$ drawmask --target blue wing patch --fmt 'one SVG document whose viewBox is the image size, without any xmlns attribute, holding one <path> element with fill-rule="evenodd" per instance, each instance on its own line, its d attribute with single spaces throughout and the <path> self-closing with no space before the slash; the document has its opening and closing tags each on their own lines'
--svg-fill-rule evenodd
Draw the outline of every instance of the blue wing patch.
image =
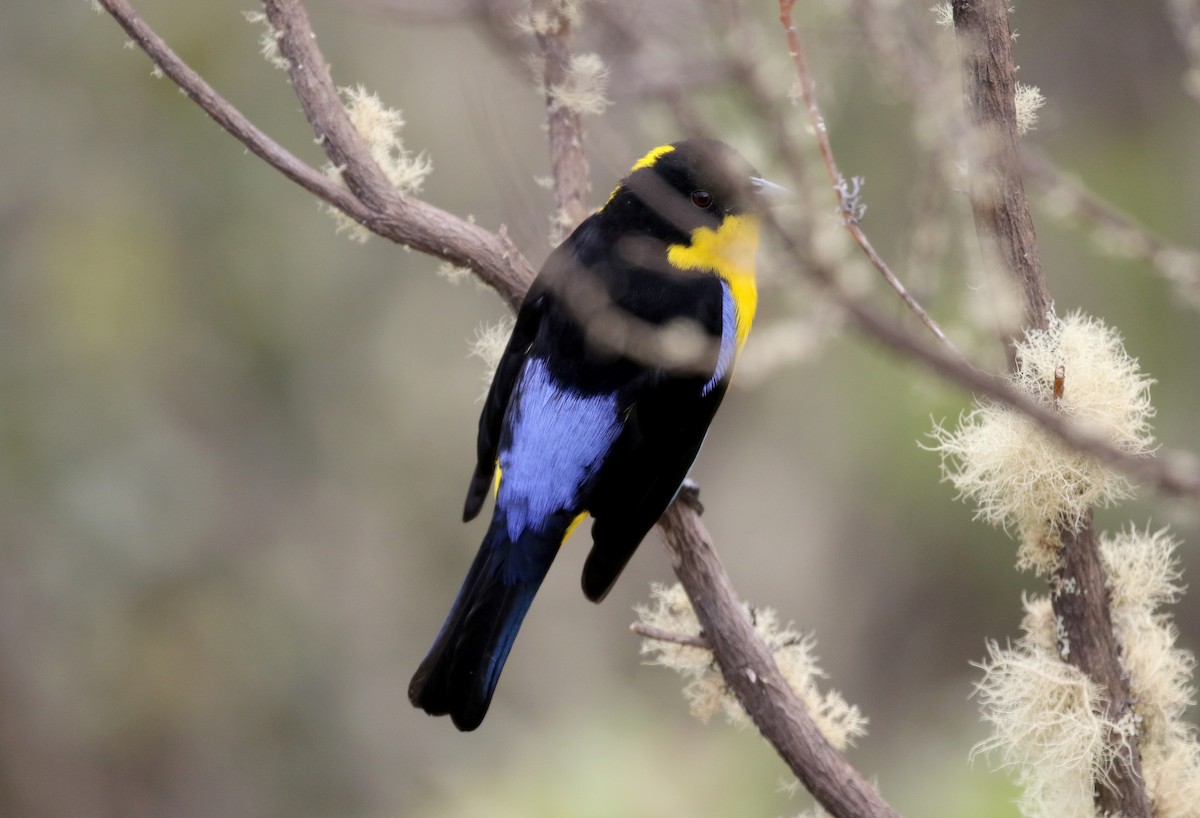
<svg viewBox="0 0 1200 818">
<path fill-rule="evenodd" d="M 507 420 L 507 439 L 498 456 L 502 476 L 497 497 L 497 506 L 504 512 L 509 537 L 515 542 L 526 530 L 540 530 L 556 511 L 580 511 L 580 495 L 608 454 L 621 429 L 621 421 L 615 394 L 580 394 L 554 381 L 543 358 L 529 358 L 514 391 L 515 404 Z"/>
<path fill-rule="evenodd" d="M 728 376 L 736 356 L 737 348 L 737 307 L 731 290 L 727 282 L 722 281 L 722 329 L 716 369 L 712 377 L 705 385 L 702 390 L 702 395 L 708 395 L 717 384 Z"/>
</svg>

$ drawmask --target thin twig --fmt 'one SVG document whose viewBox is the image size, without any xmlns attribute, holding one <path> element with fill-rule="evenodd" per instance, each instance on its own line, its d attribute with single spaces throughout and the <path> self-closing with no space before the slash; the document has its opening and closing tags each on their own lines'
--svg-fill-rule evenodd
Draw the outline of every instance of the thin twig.
<svg viewBox="0 0 1200 818">
<path fill-rule="evenodd" d="M 661 642 L 666 642 L 685 646 L 711 650 L 707 640 L 701 636 L 668 631 L 642 622 L 634 622 L 629 625 L 630 631 L 645 638 Z"/>
<path fill-rule="evenodd" d="M 833 153 L 824 118 L 817 102 L 812 80 L 809 73 L 798 33 L 794 24 L 792 11 L 796 0 L 780 0 L 780 20 L 785 31 L 799 86 L 828 176 L 837 198 L 843 225 L 879 272 L 907 306 L 940 341 L 954 351 L 959 351 L 933 318 L 907 289 L 875 249 L 859 223 L 865 208 L 858 200 L 861 183 L 857 178 L 847 181 L 838 168 Z"/>
<path fill-rule="evenodd" d="M 414 197 L 390 192 L 383 211 L 374 211 L 349 190 L 292 155 L 255 126 L 178 57 L 125 0 L 97 0 L 140 48 L 207 114 L 247 148 L 296 183 L 381 236 L 459 266 L 469 268 L 499 293 L 509 305 L 515 307 L 535 272 L 502 230 L 496 234 Z"/>
<path fill-rule="evenodd" d="M 1200 499 L 1200 470 L 1191 452 L 1160 451 L 1153 458 L 1130 453 L 1115 446 L 1098 434 L 1054 412 L 1014 386 L 1007 379 L 980 369 L 964 358 L 940 345 L 929 343 L 900 324 L 885 317 L 865 302 L 846 293 L 839 285 L 835 274 L 817 260 L 805 255 L 793 238 L 769 215 L 765 223 L 784 247 L 846 312 L 856 326 L 894 351 L 914 360 L 959 387 L 1007 406 L 1026 416 L 1038 426 L 1074 450 L 1087 455 L 1123 473 L 1135 482 L 1153 485 L 1165 494 Z"/>
<path fill-rule="evenodd" d="M 976 133 L 966 146 L 971 180 L 970 198 L 984 263 L 997 271 L 997 278 L 1012 278 L 1021 288 L 1026 300 L 1026 326 L 1046 330 L 1053 304 L 1041 262 L 1033 222 L 1024 189 L 1016 128 L 1014 67 L 1010 46 L 1011 36 L 1004 2 L 955 0 L 952 6 L 961 59 L 967 108 Z"/>
<path fill-rule="evenodd" d="M 1200 251 L 1171 243 L 1139 223 L 1135 218 L 1072 178 L 1044 155 L 1028 152 L 1024 157 L 1024 167 L 1030 178 L 1044 190 L 1047 202 L 1045 210 L 1057 218 L 1080 219 L 1094 227 L 1098 244 L 1111 254 L 1140 259 L 1156 268 L 1165 280 L 1172 285 L 1184 301 L 1194 309 L 1200 309 Z"/>
</svg>

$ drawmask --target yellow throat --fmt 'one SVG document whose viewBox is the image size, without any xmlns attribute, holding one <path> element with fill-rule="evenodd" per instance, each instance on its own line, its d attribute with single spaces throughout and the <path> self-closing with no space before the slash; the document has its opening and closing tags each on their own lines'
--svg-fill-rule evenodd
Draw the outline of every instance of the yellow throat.
<svg viewBox="0 0 1200 818">
<path fill-rule="evenodd" d="M 716 229 L 701 227 L 692 231 L 690 245 L 677 244 L 668 246 L 668 262 L 678 269 L 714 272 L 728 284 L 736 306 L 738 349 L 744 344 L 755 315 L 757 303 L 757 292 L 755 278 L 755 259 L 759 241 L 760 221 L 757 216 L 744 215 L 740 216 L 727 215 Z"/>
</svg>

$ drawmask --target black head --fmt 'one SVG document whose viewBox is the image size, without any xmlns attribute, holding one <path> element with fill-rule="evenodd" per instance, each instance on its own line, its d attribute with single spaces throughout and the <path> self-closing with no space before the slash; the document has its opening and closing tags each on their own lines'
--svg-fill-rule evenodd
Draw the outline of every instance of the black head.
<svg viewBox="0 0 1200 818">
<path fill-rule="evenodd" d="M 655 148 L 636 163 L 614 192 L 600 214 L 624 232 L 642 232 L 671 244 L 686 243 L 694 230 L 701 227 L 716 229 L 727 216 L 753 215 L 763 209 L 763 187 L 774 187 L 760 179 L 754 168 L 735 150 L 723 142 L 709 139 L 693 139 Z"/>
</svg>

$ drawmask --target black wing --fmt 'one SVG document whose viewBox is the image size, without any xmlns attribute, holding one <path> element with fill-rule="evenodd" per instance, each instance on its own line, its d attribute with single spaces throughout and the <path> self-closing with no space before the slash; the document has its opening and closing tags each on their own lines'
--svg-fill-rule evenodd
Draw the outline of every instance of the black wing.
<svg viewBox="0 0 1200 818">
<path fill-rule="evenodd" d="M 595 274 L 588 269 L 606 249 L 607 243 L 596 231 L 596 219 L 594 215 L 584 221 L 565 241 L 552 251 L 526 295 L 518 314 L 512 334 L 495 373 L 480 419 L 477 443 L 477 464 L 469 486 L 463 514 L 464 523 L 477 516 L 494 478 L 501 433 L 514 386 L 534 343 L 541 337 L 544 347 L 540 354 L 551 356 L 556 365 L 576 372 L 586 354 L 582 331 L 572 313 L 564 304 L 564 291 L 585 277 L 592 281 Z"/>
<path fill-rule="evenodd" d="M 595 521 L 592 529 L 593 545 L 583 569 L 582 584 L 585 595 L 595 603 L 603 600 L 644 538 L 676 495 L 698 453 L 725 388 L 724 382 L 698 401 L 693 397 L 660 395 L 640 401 L 630 415 L 630 420 L 600 476 L 590 509 Z"/>
<path fill-rule="evenodd" d="M 649 368 L 630 388 L 631 401 L 622 433 L 598 477 L 587 507 L 594 519 L 593 546 L 583 569 L 582 584 L 586 596 L 597 603 L 605 597 L 640 543 L 676 495 L 703 442 L 728 383 L 728 371 L 720 370 L 720 356 L 713 354 L 713 375 L 684 374 Z M 677 304 L 670 312 L 695 319 L 714 340 L 722 338 L 724 303 L 727 297 L 719 280 L 713 277 L 667 285 L 678 292 L 663 300 Z"/>
<path fill-rule="evenodd" d="M 547 300 L 552 295 L 536 280 L 526 296 L 518 313 L 514 328 L 496 370 L 480 417 L 477 441 L 477 464 L 468 489 L 463 515 L 464 522 L 472 520 L 478 515 L 495 474 L 497 451 L 504 419 L 515 382 L 525 362 L 528 352 L 536 337 Z"/>
</svg>

